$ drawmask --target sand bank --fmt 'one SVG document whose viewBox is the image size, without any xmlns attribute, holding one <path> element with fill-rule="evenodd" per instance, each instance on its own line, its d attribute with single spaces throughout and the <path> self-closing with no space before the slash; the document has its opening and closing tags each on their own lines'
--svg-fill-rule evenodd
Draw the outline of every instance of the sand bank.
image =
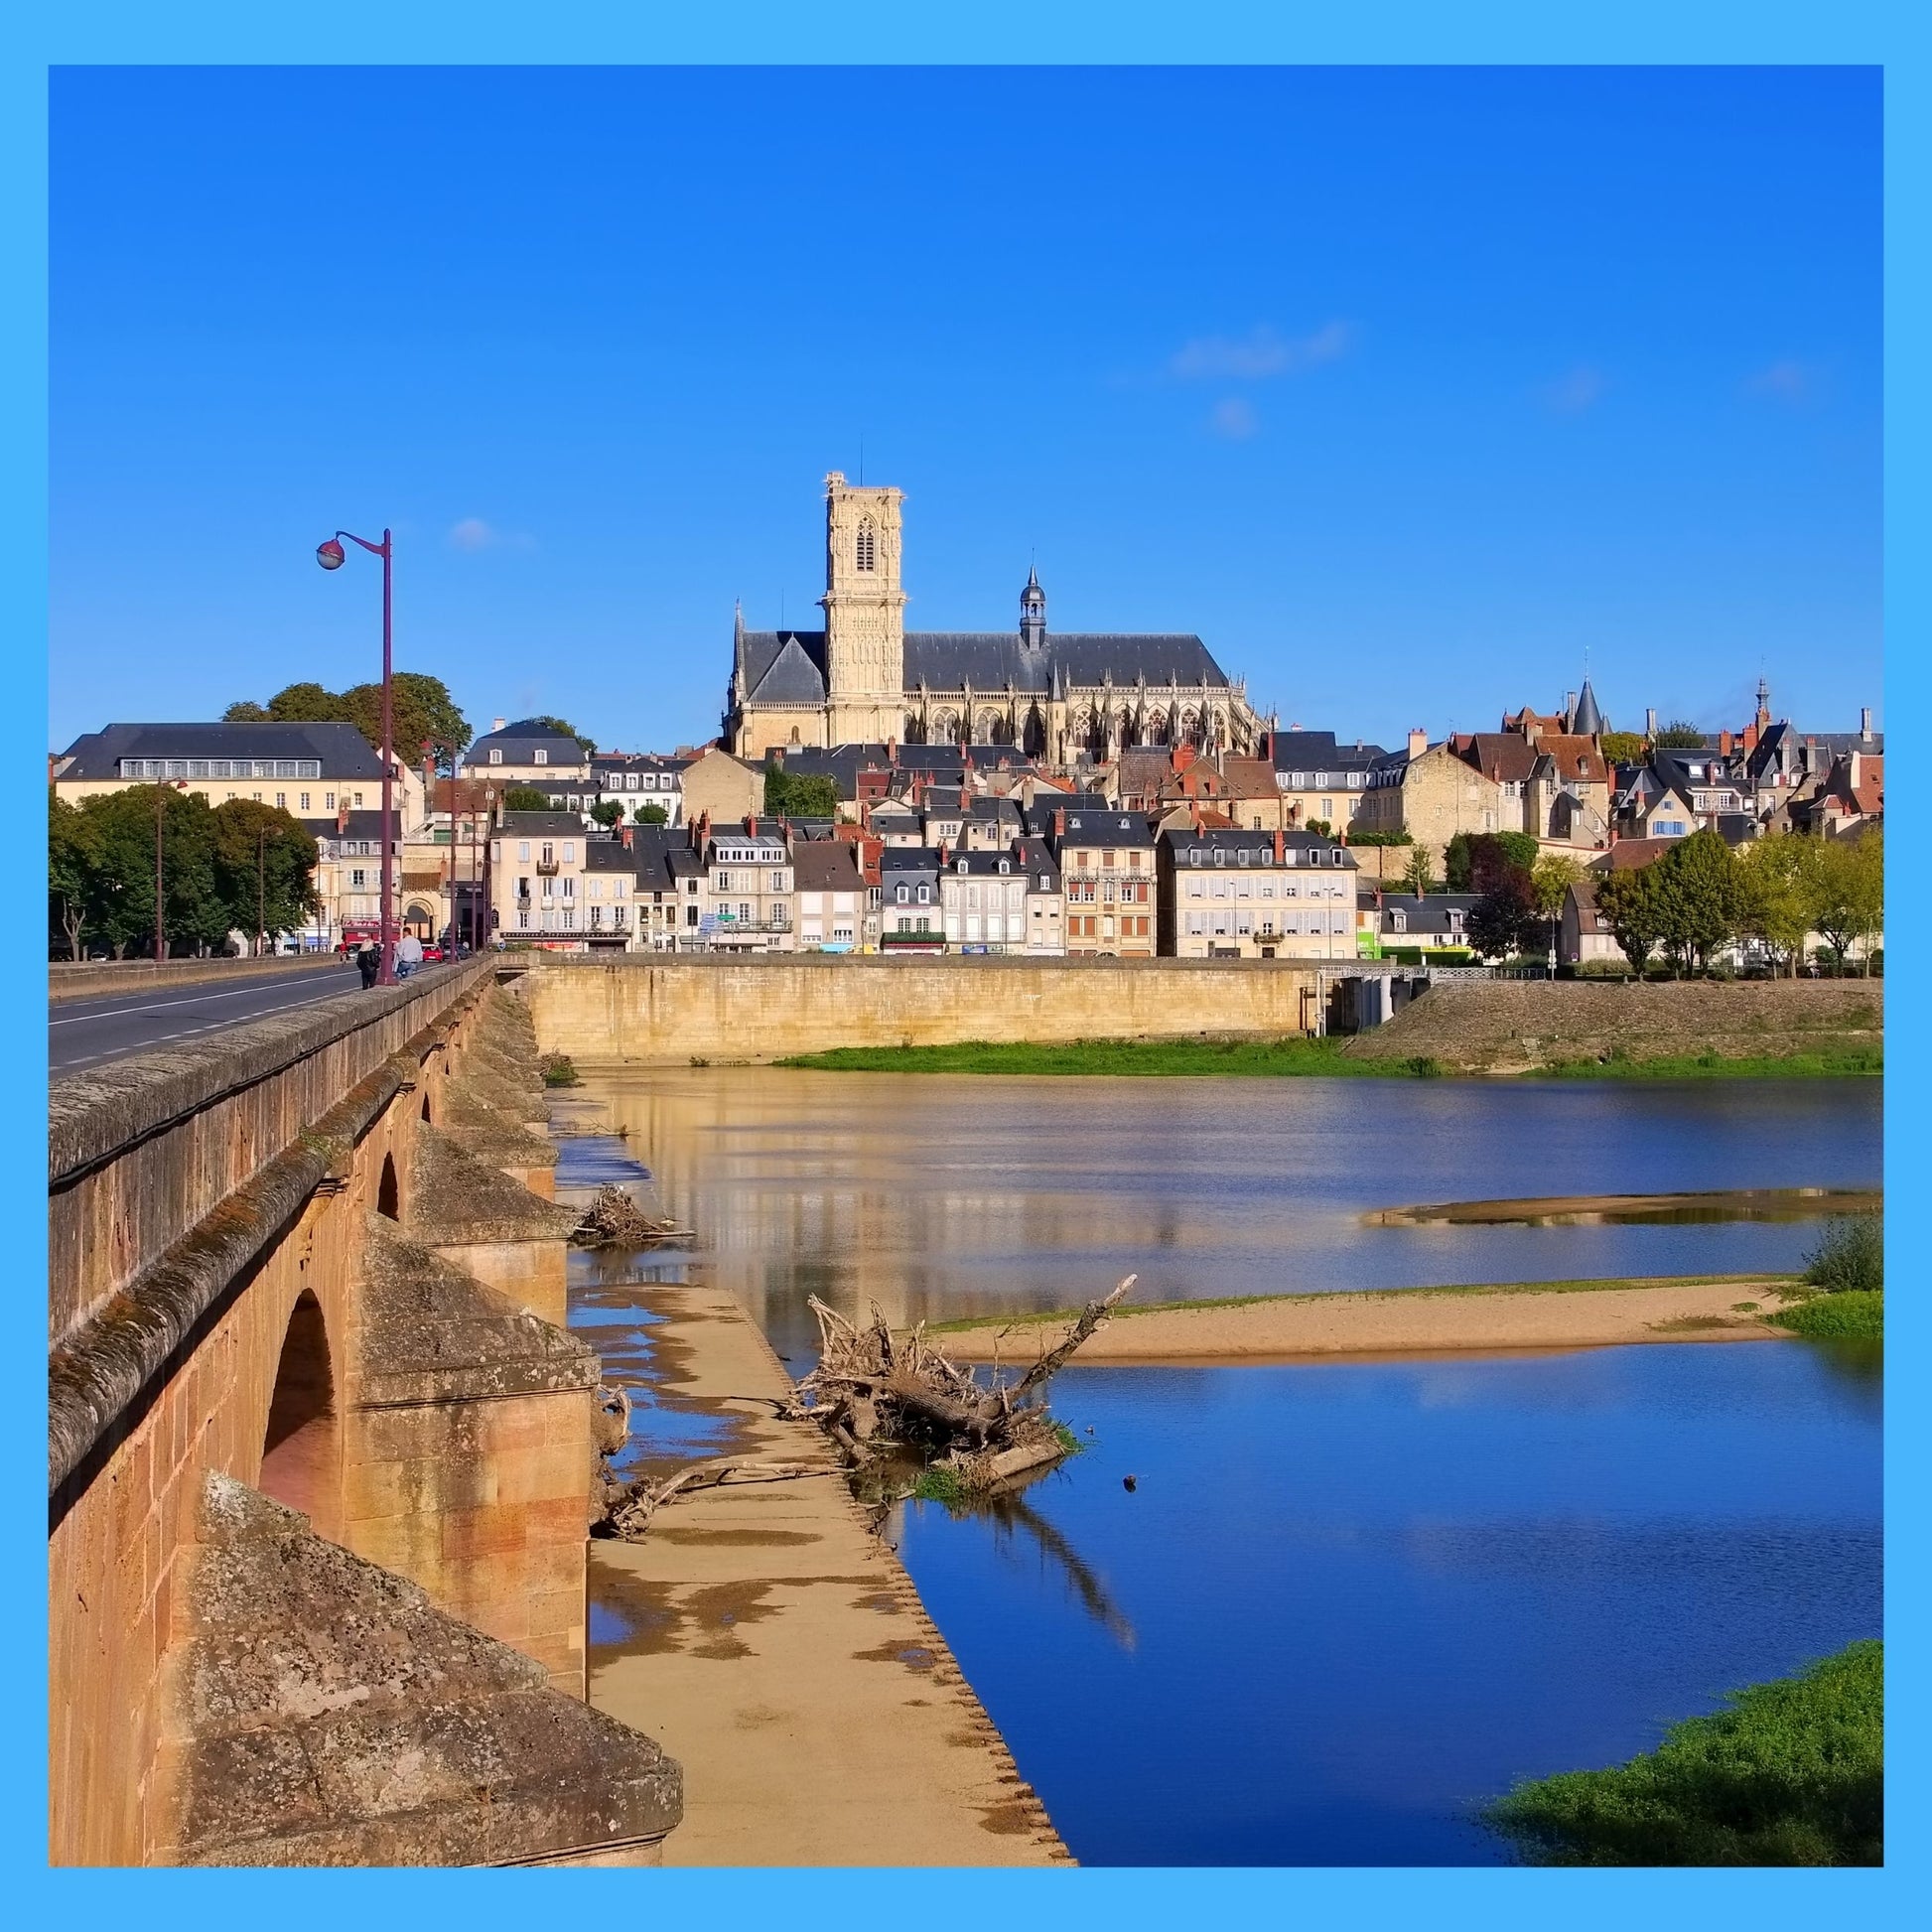
<svg viewBox="0 0 1932 1932">
<path fill-rule="evenodd" d="M 1646 1281 L 1606 1284 L 1316 1294 L 1227 1303 L 1125 1308 L 1081 1348 L 1081 1364 L 1216 1360 L 1461 1350 L 1537 1349 L 1668 1341 L 1789 1338 L 1735 1304 L 1750 1302 L 1769 1311 L 1781 1307 L 1781 1278 L 1739 1276 L 1720 1281 Z M 935 1333 L 933 1339 L 957 1360 L 1024 1364 L 1061 1340 L 1069 1325 L 1062 1318 L 1004 1324 L 998 1319 Z"/>
<path fill-rule="evenodd" d="M 897 1555 L 871 1530 L 816 1427 L 773 1421 L 769 1404 L 744 1398 L 782 1396 L 790 1382 L 761 1333 L 727 1295 L 705 1287 L 637 1286 L 639 1304 L 664 1319 L 651 1332 L 664 1388 L 681 1405 L 733 1419 L 732 1441 L 718 1452 L 825 1465 L 824 1477 L 713 1490 L 663 1508 L 643 1543 L 592 1542 L 590 1704 L 646 1731 L 684 1766 L 685 1820 L 664 1844 L 665 1865 L 1039 1865 L 1071 1861 L 926 1612 Z"/>
</svg>

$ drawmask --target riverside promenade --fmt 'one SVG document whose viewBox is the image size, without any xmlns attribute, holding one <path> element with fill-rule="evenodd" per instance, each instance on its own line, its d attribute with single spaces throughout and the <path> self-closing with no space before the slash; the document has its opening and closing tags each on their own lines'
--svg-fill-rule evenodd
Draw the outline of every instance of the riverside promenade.
<svg viewBox="0 0 1932 1932">
<path fill-rule="evenodd" d="M 683 1408 L 729 1420 L 730 1437 L 715 1452 L 823 1466 L 824 1476 L 714 1489 L 661 1508 L 642 1543 L 593 1542 L 588 1579 L 594 1625 L 617 1633 L 592 1648 L 589 1700 L 597 1711 L 648 1729 L 684 1767 L 685 1818 L 664 1848 L 666 1864 L 1033 1866 L 1072 1861 L 925 1611 L 899 1559 L 870 1526 L 816 1427 L 775 1420 L 773 1406 L 790 1382 L 761 1332 L 725 1292 L 702 1285 L 641 1287 L 659 1389 Z"/>
</svg>

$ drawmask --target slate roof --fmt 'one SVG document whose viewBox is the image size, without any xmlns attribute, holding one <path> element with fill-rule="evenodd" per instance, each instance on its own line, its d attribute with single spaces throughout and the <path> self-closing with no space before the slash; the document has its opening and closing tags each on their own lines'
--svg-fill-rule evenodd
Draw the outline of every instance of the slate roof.
<svg viewBox="0 0 1932 1932">
<path fill-rule="evenodd" d="M 1189 825 L 1165 829 L 1160 836 L 1176 864 L 1193 864 L 1193 854 L 1207 855 L 1217 850 L 1228 853 L 1231 864 L 1274 866 L 1276 833 L 1233 827 L 1196 829 Z M 1293 830 L 1280 835 L 1287 865 L 1356 869 L 1357 863 L 1351 851 L 1334 839 Z"/>
<path fill-rule="evenodd" d="M 1477 895 L 1442 894 L 1425 895 L 1420 898 L 1408 894 L 1385 895 L 1381 909 L 1380 928 L 1383 934 L 1461 936 L 1469 909 L 1477 902 Z"/>
<path fill-rule="evenodd" d="M 1151 847 L 1154 841 L 1144 814 L 1112 808 L 1092 809 L 1059 809 L 1064 812 L 1064 831 L 1057 836 L 1057 846 L 1062 849 L 1069 844 L 1085 847 Z M 1049 812 L 1045 836 L 1052 837 L 1053 818 Z"/>
<path fill-rule="evenodd" d="M 58 775 L 65 780 L 119 778 L 118 763 L 122 759 L 313 759 L 320 761 L 325 780 L 381 779 L 381 759 L 356 727 L 345 722 L 267 722 L 116 723 L 76 739 L 64 756 L 68 761 Z"/>
<path fill-rule="evenodd" d="M 1322 771 L 1346 773 L 1355 770 L 1366 770 L 1389 756 L 1382 747 L 1357 742 L 1351 745 L 1338 745 L 1333 732 L 1278 731 L 1272 734 L 1270 753 L 1276 771 Z"/>
<path fill-rule="evenodd" d="M 517 810 L 503 812 L 500 816 L 499 836 L 512 838 L 555 837 L 577 838 L 586 836 L 582 820 L 576 813 L 564 811 Z"/>
<path fill-rule="evenodd" d="M 1190 634 L 1048 633 L 1039 649 L 1027 649 L 1016 630 L 995 632 L 906 632 L 903 644 L 904 689 L 909 695 L 923 685 L 935 692 L 956 692 L 970 684 L 975 691 L 993 694 L 1008 688 L 1045 696 L 1057 677 L 1062 686 L 1099 686 L 1110 670 L 1116 689 L 1130 689 L 1142 675 L 1151 686 L 1171 683 L 1227 689 L 1229 681 L 1198 636 Z M 752 701 L 766 703 L 824 703 L 827 689 L 824 631 L 746 631 L 741 643 L 745 687 Z"/>
<path fill-rule="evenodd" d="M 852 846 L 842 841 L 826 840 L 795 845 L 792 854 L 794 886 L 798 892 L 819 891 L 858 893 L 864 890 L 864 883 Z"/>
<path fill-rule="evenodd" d="M 550 764 L 579 765 L 590 760 L 580 741 L 557 733 L 549 727 L 528 719 L 505 725 L 503 729 L 477 737 L 465 755 L 466 763 L 487 765 L 490 750 L 501 750 L 501 763 L 513 765 L 534 763 L 533 754 L 538 748 L 547 751 Z"/>
</svg>

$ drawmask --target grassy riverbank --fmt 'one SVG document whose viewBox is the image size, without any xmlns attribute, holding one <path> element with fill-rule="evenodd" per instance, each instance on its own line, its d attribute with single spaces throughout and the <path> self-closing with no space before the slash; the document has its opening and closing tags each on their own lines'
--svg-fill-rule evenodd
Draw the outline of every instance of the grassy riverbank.
<svg viewBox="0 0 1932 1932">
<path fill-rule="evenodd" d="M 1610 1865 L 1874 1865 L 1883 1862 L 1883 1656 L 1880 1642 L 1864 1640 L 1790 1677 L 1735 1692 L 1722 1712 L 1673 1725 L 1657 1749 L 1612 1768 L 1562 1774 L 1518 1786 L 1488 1811 L 1487 1820 L 1536 1863 Z"/>
<path fill-rule="evenodd" d="M 1073 1041 L 1060 1043 L 968 1041 L 947 1044 L 844 1047 L 779 1059 L 779 1066 L 831 1071 L 1067 1076 L 1436 1077 L 1472 1071 L 1424 1053 L 1402 1058 L 1370 1058 L 1352 1054 L 1346 1038 L 1292 1035 L 1270 1039 L 1213 1037 Z M 1882 1074 L 1882 1047 L 1859 1044 L 1758 1057 L 1726 1057 L 1714 1053 L 1559 1061 L 1495 1077 L 1630 1079 L 1840 1077 Z"/>
</svg>

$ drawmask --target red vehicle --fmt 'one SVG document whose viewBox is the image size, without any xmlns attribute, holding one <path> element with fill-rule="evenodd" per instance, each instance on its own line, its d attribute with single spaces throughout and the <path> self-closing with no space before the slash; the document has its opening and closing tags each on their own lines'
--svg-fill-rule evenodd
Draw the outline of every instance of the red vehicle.
<svg viewBox="0 0 1932 1932">
<path fill-rule="evenodd" d="M 445 960 L 447 956 L 444 948 L 440 944 L 425 942 L 423 952 L 423 960 L 425 964 L 432 963 L 439 963 Z"/>
<path fill-rule="evenodd" d="M 344 924 L 342 929 L 337 950 L 344 959 L 351 958 L 363 944 L 379 944 L 379 923 L 374 921 Z"/>
</svg>

